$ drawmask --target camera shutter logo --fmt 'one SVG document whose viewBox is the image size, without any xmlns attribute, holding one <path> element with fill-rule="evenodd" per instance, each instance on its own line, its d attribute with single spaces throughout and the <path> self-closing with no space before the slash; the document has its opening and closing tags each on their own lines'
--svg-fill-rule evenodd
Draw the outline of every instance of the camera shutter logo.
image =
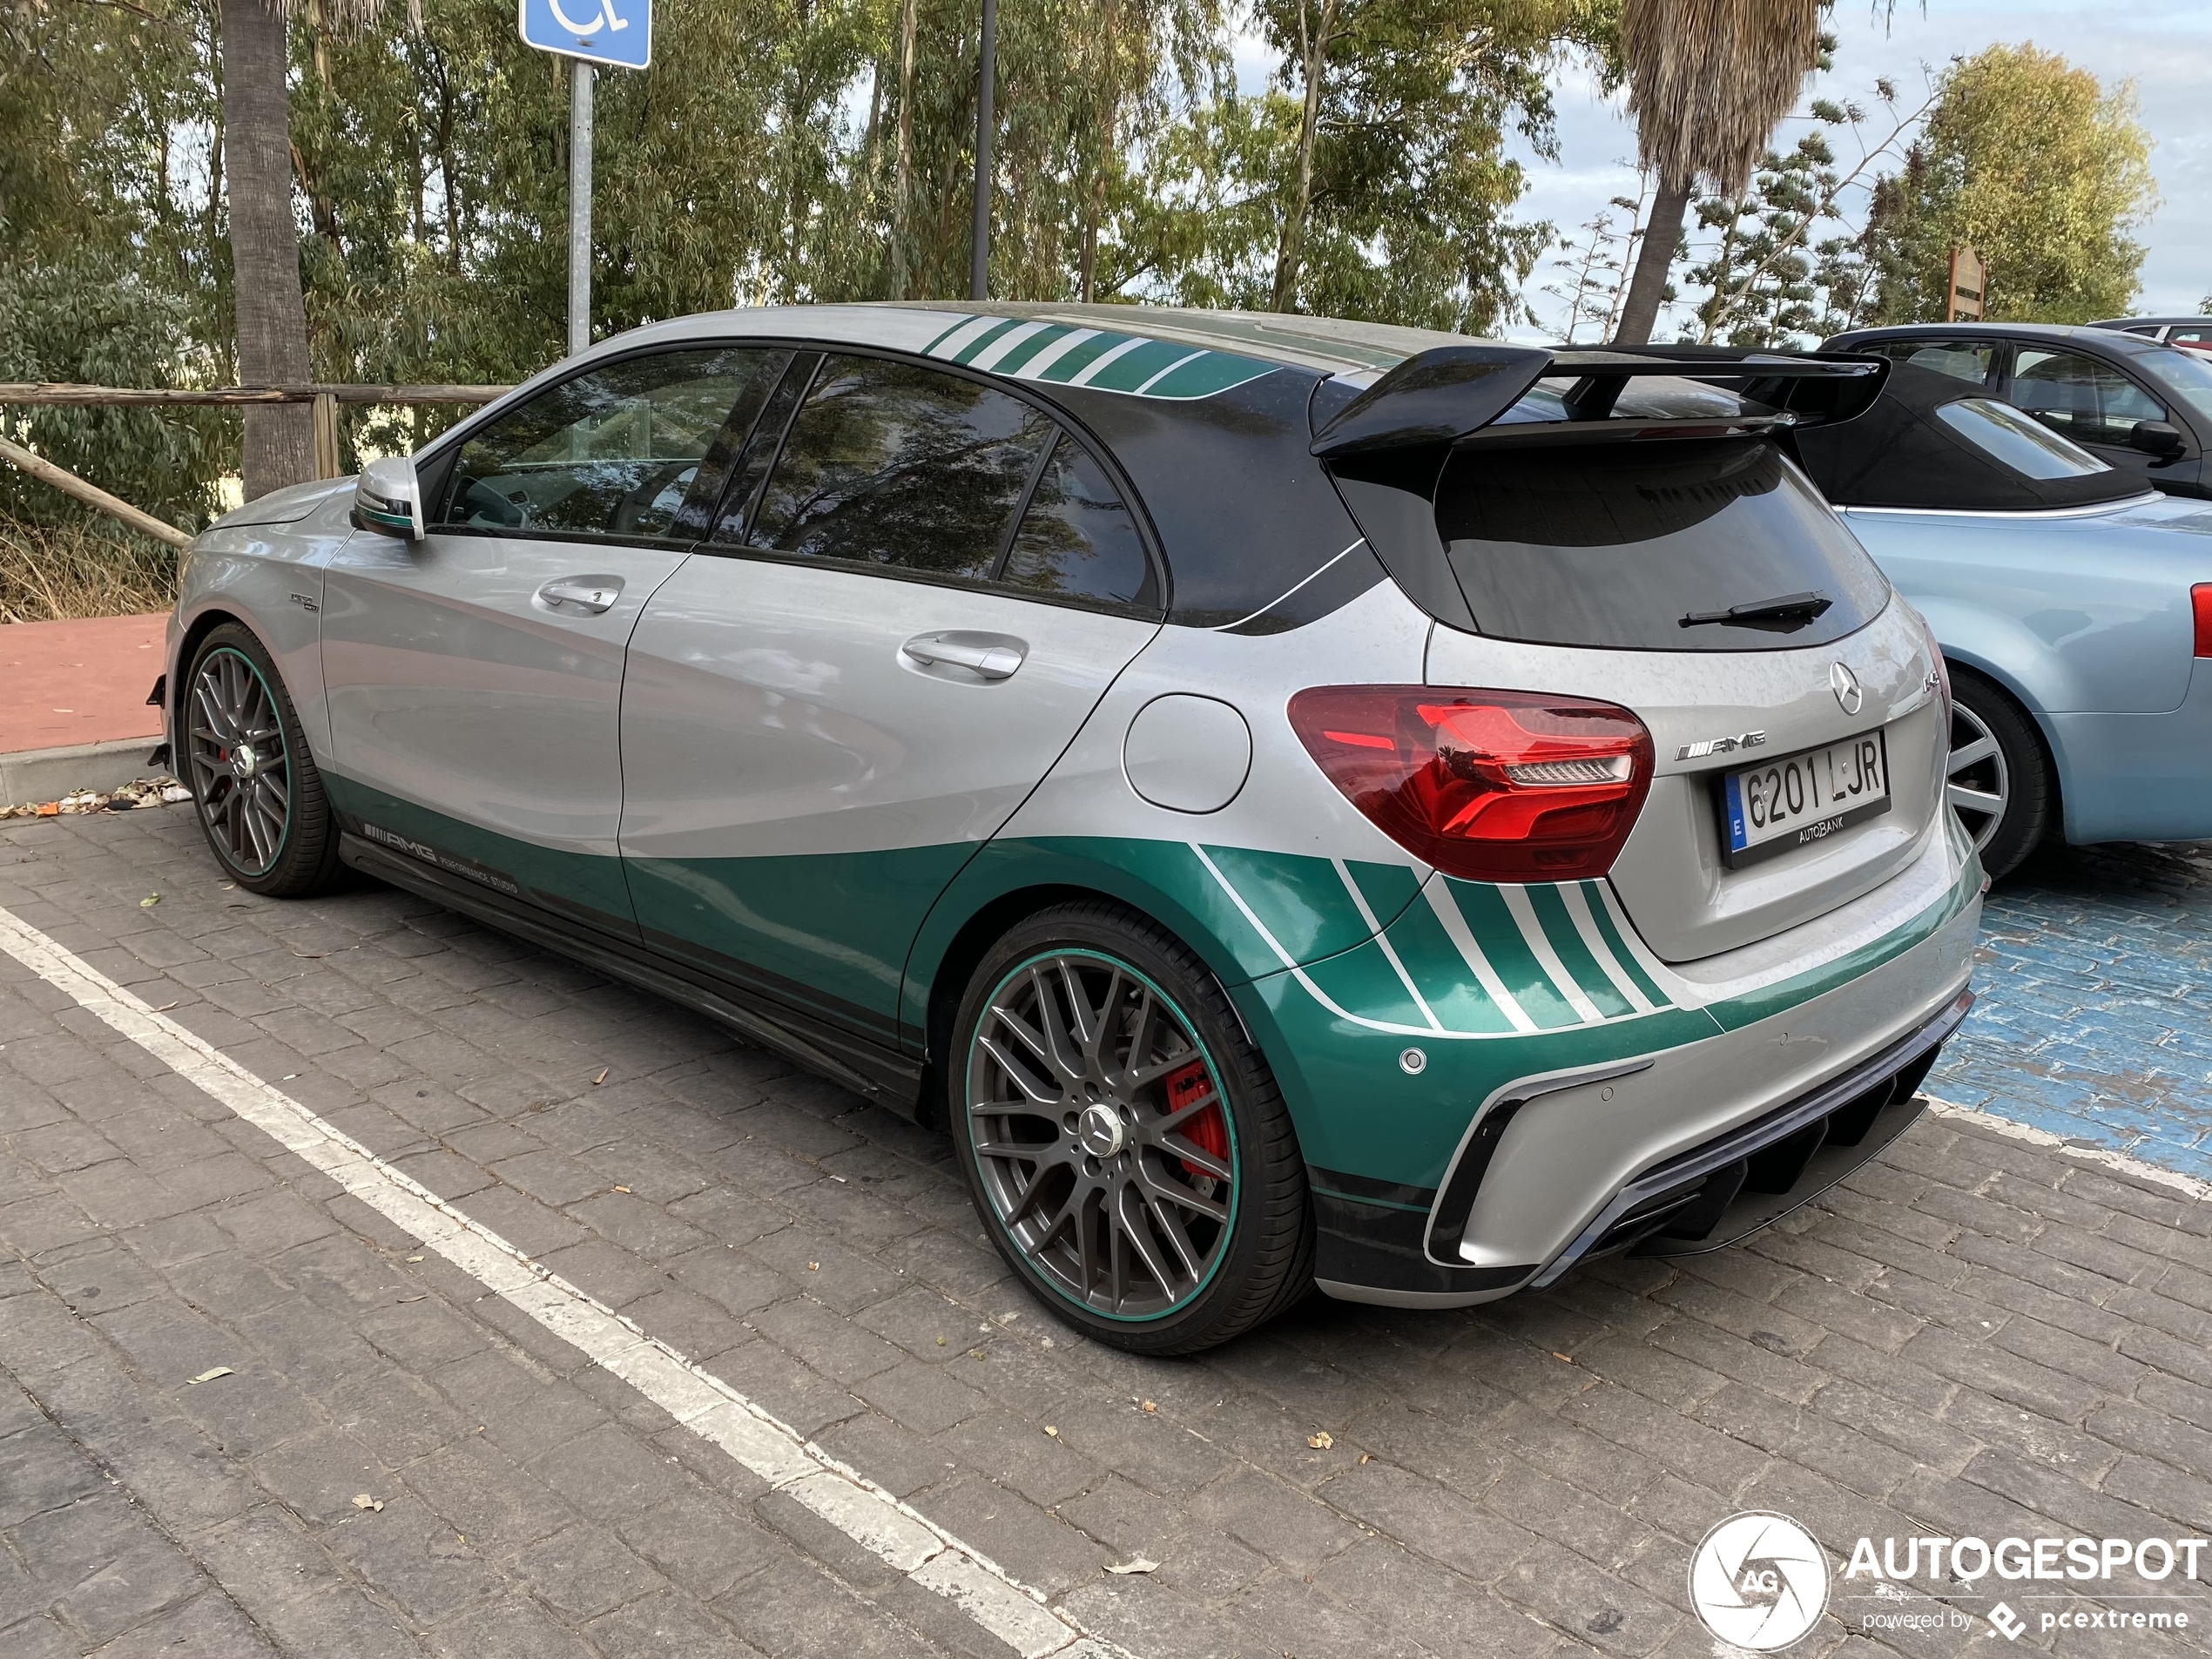
<svg viewBox="0 0 2212 1659">
<path fill-rule="evenodd" d="M 1825 1608 L 1831 1569 L 1824 1552 L 1807 1530 L 1789 1517 L 1761 1511 L 1736 1514 L 1715 1527 L 1699 1545 L 1689 1565 L 1689 1590 L 1692 1603 L 1708 1630 L 1725 1643 L 1756 1651 L 1776 1651 L 1800 1640 L 1813 1629 Z"/>
</svg>

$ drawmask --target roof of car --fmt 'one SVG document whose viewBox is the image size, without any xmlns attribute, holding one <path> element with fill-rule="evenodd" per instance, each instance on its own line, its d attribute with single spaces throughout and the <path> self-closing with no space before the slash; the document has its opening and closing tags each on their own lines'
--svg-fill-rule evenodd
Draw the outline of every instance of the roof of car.
<svg viewBox="0 0 2212 1659">
<path fill-rule="evenodd" d="M 651 325 L 618 337 L 624 347 L 686 339 L 746 335 L 887 347 L 929 354 L 1022 378 L 1067 380 L 1118 347 L 1113 364 L 1078 383 L 1132 392 L 1143 381 L 1123 384 L 1140 366 L 1154 374 L 1164 349 L 1179 346 L 1177 359 L 1190 359 L 1171 387 L 1166 380 L 1146 390 L 1154 396 L 1204 395 L 1193 388 L 1233 369 L 1233 364 L 1189 358 L 1192 352 L 1272 368 L 1290 365 L 1331 375 L 1386 369 L 1433 346 L 1467 343 L 1468 337 L 1442 332 L 1297 314 L 1224 312 L 1137 305 L 913 300 L 841 305 L 769 307 L 698 314 Z M 1143 354 L 1130 341 L 1151 342 L 1160 349 Z M 1034 365 L 1055 346 L 1061 347 L 1040 369 Z"/>
<path fill-rule="evenodd" d="M 1979 335 L 2090 341 L 2104 346 L 2119 346 L 2123 349 L 2158 346 L 2161 343 L 2097 325 L 2071 325 L 2026 322 L 1958 322 L 1885 326 L 1850 330 L 1831 338 L 1827 348 L 1834 348 L 1839 341 L 1862 342 L 1883 339 L 1905 339 L 1928 337 L 1971 338 Z"/>
<path fill-rule="evenodd" d="M 2086 326 L 2097 329 L 2113 331 L 2123 331 L 2140 327 L 2151 326 L 2179 326 L 2185 325 L 2212 326 L 2212 315 L 2197 314 L 2182 315 L 2146 316 L 2098 320 Z"/>
<path fill-rule="evenodd" d="M 1901 364 L 1893 367 L 1872 407 L 1855 419 L 1795 433 L 1799 458 L 1821 492 L 1837 506 L 2023 511 L 2083 506 L 2141 496 L 2146 486 L 2138 475 L 2101 464 L 2084 452 L 2078 459 L 2095 470 L 2056 476 L 2030 476 L 1966 435 L 1977 422 L 1962 424 L 1940 414 L 1948 405 L 1972 405 L 2002 425 L 2007 415 L 2016 416 L 2019 426 L 2035 432 L 2031 418 L 1966 381 L 1932 369 Z M 2039 435 L 2039 442 L 2074 448 L 2054 435 Z"/>
</svg>

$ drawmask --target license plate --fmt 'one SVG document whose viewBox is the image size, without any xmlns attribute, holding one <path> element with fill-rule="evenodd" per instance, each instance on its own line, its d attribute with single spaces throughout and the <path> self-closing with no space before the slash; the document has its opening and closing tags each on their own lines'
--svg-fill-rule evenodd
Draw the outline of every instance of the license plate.
<svg viewBox="0 0 2212 1659">
<path fill-rule="evenodd" d="M 1730 867 L 1737 867 L 1824 840 L 1851 825 L 1890 811 L 1892 803 L 1884 732 L 1878 730 L 1855 738 L 1724 773 L 1722 783 L 1724 854 Z"/>
</svg>

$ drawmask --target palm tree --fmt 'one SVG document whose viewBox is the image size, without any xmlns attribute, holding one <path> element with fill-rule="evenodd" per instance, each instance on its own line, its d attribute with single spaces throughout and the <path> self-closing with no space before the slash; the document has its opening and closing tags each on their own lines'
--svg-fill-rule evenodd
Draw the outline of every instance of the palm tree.
<svg viewBox="0 0 2212 1659">
<path fill-rule="evenodd" d="M 300 266 L 299 238 L 293 205 L 293 167 L 287 88 L 287 17 L 306 10 L 315 26 L 365 26 L 376 21 L 382 0 L 219 0 L 223 155 L 233 272 L 238 372 L 241 385 L 303 384 L 313 379 Z M 315 477 L 312 414 L 307 404 L 246 405 L 244 411 L 243 482 L 246 500 Z M 408 0 L 409 21 L 419 29 L 419 0 Z"/>
<path fill-rule="evenodd" d="M 1742 194 L 1775 128 L 1794 104 L 1819 51 L 1817 18 L 1823 0 L 1623 0 L 1619 37 L 1629 87 L 1629 111 L 1637 121 L 1639 159 L 1656 178 L 1656 195 L 1615 337 L 1620 344 L 1642 344 L 1650 337 L 1694 187 L 1701 179 L 1717 195 L 1731 199 Z"/>
</svg>

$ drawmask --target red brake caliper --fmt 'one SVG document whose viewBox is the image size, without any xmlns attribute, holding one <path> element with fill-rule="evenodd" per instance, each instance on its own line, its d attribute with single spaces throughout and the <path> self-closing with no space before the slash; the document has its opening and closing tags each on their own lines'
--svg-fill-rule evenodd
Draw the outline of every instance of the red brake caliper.
<svg viewBox="0 0 2212 1659">
<path fill-rule="evenodd" d="M 1217 1101 L 1184 1122 L 1180 1132 L 1187 1140 L 1226 1164 L 1229 1158 L 1228 1136 L 1219 1104 Z M 1213 1095 L 1213 1082 L 1203 1060 L 1195 1060 L 1170 1074 L 1164 1081 L 1170 1115 Z M 1184 1172 L 1195 1179 L 1209 1177 L 1211 1174 L 1183 1159 Z"/>
</svg>

